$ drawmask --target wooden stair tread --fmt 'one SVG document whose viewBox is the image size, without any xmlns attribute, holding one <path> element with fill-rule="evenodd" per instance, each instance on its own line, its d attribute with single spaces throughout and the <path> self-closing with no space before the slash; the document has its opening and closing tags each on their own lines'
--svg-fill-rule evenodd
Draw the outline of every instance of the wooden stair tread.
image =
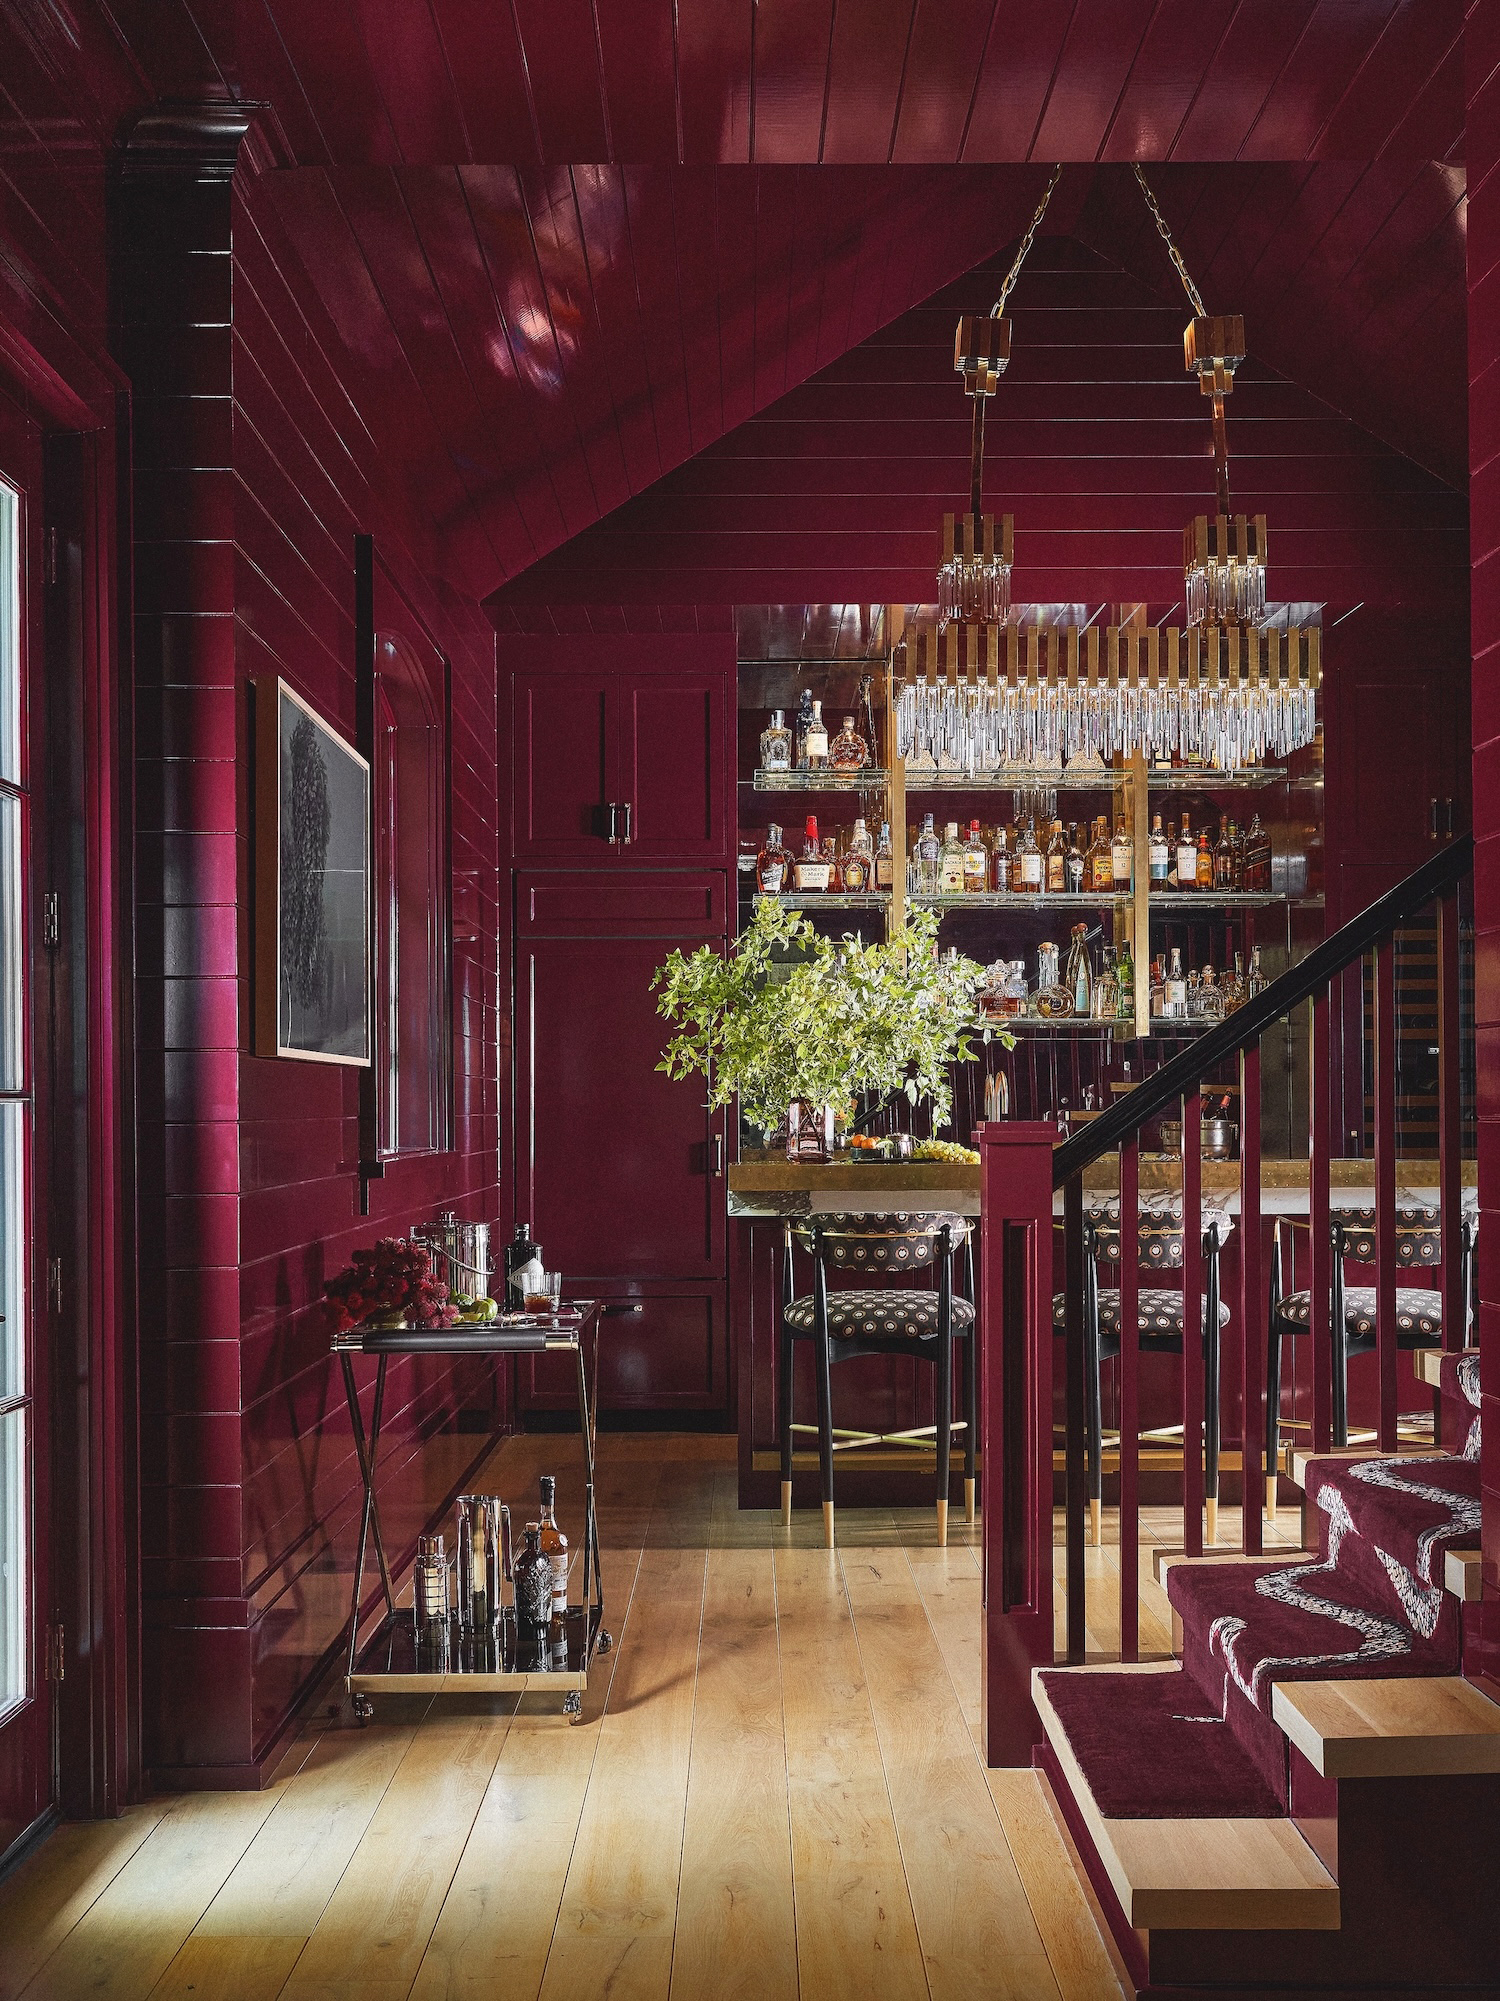
<svg viewBox="0 0 1500 2001">
<path fill-rule="evenodd" d="M 1413 1369 L 1417 1379 L 1431 1388 L 1439 1388 L 1441 1384 L 1441 1366 L 1447 1354 L 1478 1354 L 1476 1349 L 1449 1351 L 1434 1348 L 1415 1350 L 1413 1356 Z"/>
<path fill-rule="evenodd" d="M 1381 1679 L 1276 1682 L 1272 1695 L 1272 1717 L 1321 1775 L 1333 1778 L 1425 1776 L 1500 1772 L 1500 1705 L 1461 1677 L 1410 1676 Z"/>
<path fill-rule="evenodd" d="M 1034 1671 L 1031 1691 L 1049 1743 L 1128 1922 L 1140 1930 L 1337 1930 L 1340 1923 L 1339 1888 L 1290 1818 L 1109 1820 L 1101 1814 L 1038 1671 Z M 1090 1674 L 1179 1673 L 1175 1663 L 1140 1663 L 1088 1668 Z"/>
<path fill-rule="evenodd" d="M 1450 1549 L 1444 1552 L 1444 1584 L 1447 1591 L 1465 1603 L 1478 1603 L 1482 1594 L 1482 1551 L 1478 1549 Z"/>
<path fill-rule="evenodd" d="M 1189 1556 L 1181 1549 L 1158 1548 L 1153 1551 L 1152 1559 L 1154 1580 L 1165 1587 L 1168 1571 L 1184 1564 L 1203 1565 L 1225 1565 L 1250 1563 L 1276 1566 L 1294 1564 L 1311 1560 L 1316 1552 L 1290 1547 L 1278 1548 L 1273 1546 L 1256 1555 L 1251 1555 L 1239 1550 L 1207 1551 L 1199 1556 Z"/>
</svg>

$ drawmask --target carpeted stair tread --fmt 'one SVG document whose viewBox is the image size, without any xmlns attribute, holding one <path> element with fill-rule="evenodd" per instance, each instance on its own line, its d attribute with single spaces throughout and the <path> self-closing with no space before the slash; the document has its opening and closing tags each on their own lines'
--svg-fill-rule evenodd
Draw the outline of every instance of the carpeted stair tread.
<svg viewBox="0 0 1500 2001">
<path fill-rule="evenodd" d="M 1041 1672 L 1040 1680 L 1101 1814 L 1110 1819 L 1241 1819 L 1281 1817 L 1282 1802 L 1192 1677 L 1183 1672 L 1121 1674 L 1077 1668 Z"/>
</svg>

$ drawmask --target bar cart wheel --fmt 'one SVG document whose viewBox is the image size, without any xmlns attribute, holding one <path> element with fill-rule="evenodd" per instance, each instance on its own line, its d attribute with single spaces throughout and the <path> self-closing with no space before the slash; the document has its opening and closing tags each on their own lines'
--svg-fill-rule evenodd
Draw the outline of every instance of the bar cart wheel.
<svg viewBox="0 0 1500 2001">
<path fill-rule="evenodd" d="M 601 1629 L 597 1635 L 596 1652 L 601 1655 L 606 1654 L 612 1649 L 613 1643 L 611 1634 L 607 1631 Z"/>
<path fill-rule="evenodd" d="M 565 1693 L 563 1708 L 563 1712 L 573 1724 L 581 1721 L 582 1709 L 582 1690 L 572 1690 Z"/>
<path fill-rule="evenodd" d="M 351 1706 L 355 1719 L 361 1728 L 367 1726 L 375 1714 L 374 1702 L 366 1695 L 356 1691 L 351 1697 Z"/>
</svg>

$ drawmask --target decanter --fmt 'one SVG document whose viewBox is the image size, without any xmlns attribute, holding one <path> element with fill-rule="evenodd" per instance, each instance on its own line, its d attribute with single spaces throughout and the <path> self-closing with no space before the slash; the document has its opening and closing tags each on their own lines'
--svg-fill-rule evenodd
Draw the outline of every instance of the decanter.
<svg viewBox="0 0 1500 2001">
<path fill-rule="evenodd" d="M 1207 1022 L 1218 1022 L 1223 1019 L 1225 1008 L 1224 997 L 1211 964 L 1206 962 L 1199 979 L 1197 1011 L 1199 1018 Z"/>
<path fill-rule="evenodd" d="M 837 771 L 856 772 L 869 763 L 869 749 L 862 736 L 855 728 L 855 719 L 851 716 L 845 716 L 840 730 L 828 746 L 827 759 L 829 767 Z"/>
<path fill-rule="evenodd" d="M 1038 948 L 1039 967 L 1036 1000 L 1036 1013 L 1042 1018 L 1063 1018 L 1073 1013 L 1073 994 L 1060 980 L 1058 947 L 1053 943 L 1044 941 Z"/>
<path fill-rule="evenodd" d="M 768 727 L 760 734 L 760 768 L 766 772 L 788 772 L 792 767 L 793 746 L 791 731 L 786 727 L 784 711 L 774 710 Z"/>
</svg>

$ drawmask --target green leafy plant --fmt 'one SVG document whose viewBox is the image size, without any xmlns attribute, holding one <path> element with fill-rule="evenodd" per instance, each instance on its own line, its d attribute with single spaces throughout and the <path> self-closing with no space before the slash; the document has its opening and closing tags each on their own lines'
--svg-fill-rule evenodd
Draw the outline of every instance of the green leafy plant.
<svg viewBox="0 0 1500 2001">
<path fill-rule="evenodd" d="M 896 939 L 869 945 L 824 937 L 807 917 L 764 899 L 727 960 L 706 945 L 691 953 L 673 951 L 653 978 L 659 1013 L 677 1029 L 657 1067 L 675 1080 L 696 1074 L 707 1078 L 710 1107 L 725 1105 L 737 1095 L 744 1115 L 768 1133 L 779 1129 L 793 1100 L 845 1109 L 859 1093 L 904 1093 L 913 1105 L 929 1100 L 936 1128 L 946 1124 L 951 1112 L 950 1062 L 975 1056 L 969 1033 L 984 969 L 970 959 L 937 953 L 938 918 L 932 912 L 913 912 Z"/>
</svg>

